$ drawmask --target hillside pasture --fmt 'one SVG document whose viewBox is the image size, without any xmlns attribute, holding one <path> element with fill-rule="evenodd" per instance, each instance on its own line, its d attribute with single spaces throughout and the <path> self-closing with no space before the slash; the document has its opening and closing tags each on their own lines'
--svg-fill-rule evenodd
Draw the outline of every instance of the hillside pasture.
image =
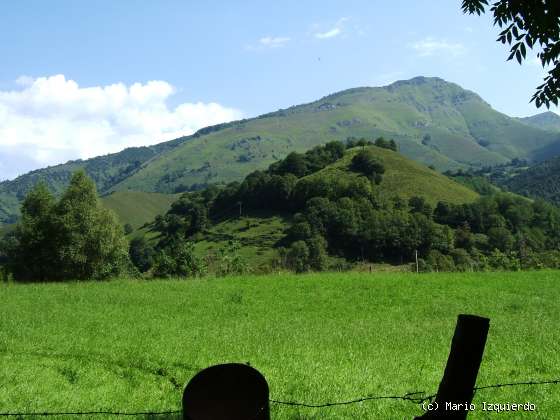
<svg viewBox="0 0 560 420">
<path fill-rule="evenodd" d="M 140 228 L 144 224 L 152 222 L 157 215 L 162 215 L 169 209 L 171 205 L 181 194 L 171 194 L 153 193 L 137 191 L 124 191 L 122 192 L 115 192 L 102 197 L 102 202 L 104 206 L 114 211 L 122 225 L 129 224 L 135 229 Z"/>
<path fill-rule="evenodd" d="M 340 273 L 300 275 L 274 275 L 216 279 L 152 281 L 117 280 L 109 282 L 41 284 L 0 284 L 0 412 L 42 412 L 107 410 L 126 412 L 174 410 L 180 408 L 182 388 L 198 370 L 214 364 L 229 362 L 249 363 L 264 374 L 270 385 L 271 399 L 316 403 L 350 400 L 371 395 L 400 395 L 417 390 L 435 394 L 444 369 L 458 313 L 478 314 L 492 319 L 489 335 L 477 385 L 560 378 L 560 324 L 558 271 L 468 274 Z M 380 400 L 319 409 L 271 404 L 272 419 L 377 419 L 411 418 L 423 411 L 414 403 L 396 400 Z M 560 411 L 560 385 L 544 385 L 489 389 L 477 392 L 474 403 L 530 402 L 536 404 L 537 412 L 495 414 L 476 410 L 468 418 L 554 418 Z"/>
</svg>

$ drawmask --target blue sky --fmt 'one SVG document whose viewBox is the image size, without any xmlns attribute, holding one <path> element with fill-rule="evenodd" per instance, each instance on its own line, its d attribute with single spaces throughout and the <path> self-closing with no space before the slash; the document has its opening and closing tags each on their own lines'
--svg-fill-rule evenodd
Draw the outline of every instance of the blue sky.
<svg viewBox="0 0 560 420">
<path fill-rule="evenodd" d="M 420 75 L 441 77 L 478 93 L 497 110 L 513 116 L 524 116 L 542 112 L 529 103 L 530 97 L 544 75 L 544 71 L 532 57 L 523 66 L 507 61 L 507 50 L 495 41 L 498 31 L 492 24 L 490 16 L 466 16 L 461 13 L 459 0 L 327 1 L 218 1 L 130 0 L 85 2 L 54 0 L 49 2 L 22 0 L 2 3 L 0 12 L 0 179 L 11 178 L 28 170 L 65 161 L 118 151 L 127 146 L 149 144 L 191 132 L 206 125 L 242 117 L 248 117 L 316 99 L 337 91 L 358 86 L 377 86 Z"/>
</svg>

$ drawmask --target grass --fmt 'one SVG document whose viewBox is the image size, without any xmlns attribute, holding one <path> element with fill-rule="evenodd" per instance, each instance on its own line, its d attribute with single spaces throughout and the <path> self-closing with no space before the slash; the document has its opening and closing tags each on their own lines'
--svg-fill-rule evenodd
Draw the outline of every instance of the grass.
<svg viewBox="0 0 560 420">
<path fill-rule="evenodd" d="M 146 223 L 153 221 L 156 216 L 165 214 L 175 200 L 177 200 L 180 194 L 170 194 L 152 193 L 137 191 L 125 191 L 121 192 L 116 192 L 101 198 L 104 206 L 114 211 L 122 225 L 129 223 L 135 229 L 137 229 Z"/>
<path fill-rule="evenodd" d="M 204 234 L 204 239 L 195 243 L 195 252 L 202 257 L 215 253 L 222 249 L 226 249 L 229 241 L 236 241 L 240 244 L 239 256 L 258 272 L 270 267 L 272 261 L 276 254 L 276 244 L 285 237 L 285 230 L 291 217 L 289 214 L 275 214 L 268 212 L 253 212 L 240 218 L 233 218 L 224 220 L 210 227 Z"/>
<path fill-rule="evenodd" d="M 558 272 L 541 272 L 468 274 L 345 274 L 279 275 L 184 281 L 119 281 L 58 284 L 0 285 L 0 412 L 117 410 L 124 411 L 163 411 L 180 407 L 181 389 L 197 371 L 210 365 L 227 362 L 248 362 L 266 375 L 273 399 L 314 403 L 347 400 L 369 395 L 400 395 L 413 391 L 435 392 L 442 375 L 457 314 L 470 312 L 491 318 L 491 328 L 477 385 L 560 378 L 560 324 Z M 329 419 L 410 418 L 423 412 L 415 403 L 383 400 L 319 409 L 271 405 L 273 419 Z M 469 418 L 554 418 L 560 411 L 560 386 L 547 385 L 478 391 L 473 402 L 530 402 L 536 404 L 538 412 L 493 416 L 476 410 Z"/>
</svg>

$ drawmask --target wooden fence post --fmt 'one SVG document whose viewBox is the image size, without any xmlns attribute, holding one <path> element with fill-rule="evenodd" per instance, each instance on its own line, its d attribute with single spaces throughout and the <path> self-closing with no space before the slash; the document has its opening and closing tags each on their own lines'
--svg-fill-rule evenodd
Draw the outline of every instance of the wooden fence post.
<svg viewBox="0 0 560 420">
<path fill-rule="evenodd" d="M 205 369 L 195 375 L 187 385 L 183 394 L 183 420 L 270 420 L 269 405 L 269 389 L 266 381 L 262 374 L 248 365 L 232 363 L 213 366 Z"/>
<path fill-rule="evenodd" d="M 460 314 L 458 318 L 446 367 L 434 402 L 429 407 L 425 414 L 414 419 L 430 419 L 435 418 L 458 419 L 466 419 L 474 396 L 474 389 L 486 342 L 489 326 L 489 319 L 473 315 Z"/>
</svg>

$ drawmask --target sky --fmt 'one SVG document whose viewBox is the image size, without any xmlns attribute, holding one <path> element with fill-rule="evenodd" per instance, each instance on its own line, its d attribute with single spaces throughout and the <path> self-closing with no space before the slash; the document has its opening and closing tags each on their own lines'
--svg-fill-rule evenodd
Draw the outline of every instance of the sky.
<svg viewBox="0 0 560 420">
<path fill-rule="evenodd" d="M 459 0 L 323 0 L 319 1 L 213 0 L 97 0 L 93 2 L 57 0 L 21 0 L 0 3 L 0 180 L 11 179 L 33 169 L 120 151 L 126 147 L 148 145 L 190 134 L 200 128 L 312 101 L 332 93 L 357 86 L 381 86 L 417 76 L 437 76 L 476 92 L 496 109 L 511 116 L 526 116 L 545 111 L 528 102 L 545 74 L 533 51 L 524 65 L 506 61 L 508 51 L 496 40 L 499 28 L 493 26 L 491 16 L 471 16 L 462 14 Z"/>
</svg>

